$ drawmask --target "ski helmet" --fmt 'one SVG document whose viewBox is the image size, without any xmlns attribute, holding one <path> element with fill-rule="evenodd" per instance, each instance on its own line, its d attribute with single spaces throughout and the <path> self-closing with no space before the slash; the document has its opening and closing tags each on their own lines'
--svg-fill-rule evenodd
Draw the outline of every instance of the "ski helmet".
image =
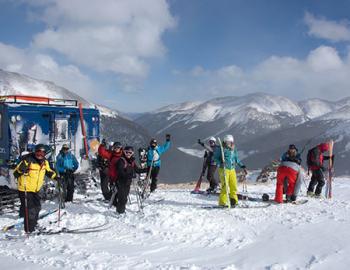
<svg viewBox="0 0 350 270">
<path fill-rule="evenodd" d="M 62 150 L 68 150 L 71 148 L 67 145 L 69 144 L 63 144 L 62 146 Z"/>
<path fill-rule="evenodd" d="M 208 140 L 209 144 L 211 142 L 217 143 L 216 142 L 215 136 L 214 138 L 213 136 L 209 138 Z"/>
<path fill-rule="evenodd" d="M 290 150 L 295 149 L 297 151 L 298 151 L 297 147 L 293 144 L 290 144 L 289 147 Z"/>
<path fill-rule="evenodd" d="M 226 143 L 234 143 L 234 138 L 231 134 L 227 134 L 226 136 L 225 134 L 223 141 Z"/>
<path fill-rule="evenodd" d="M 262 200 L 265 201 L 269 201 L 269 195 L 265 193 L 262 195 Z"/>
<path fill-rule="evenodd" d="M 38 144 L 37 146 L 36 144 L 34 151 L 37 152 L 41 151 L 46 153 L 46 146 L 43 144 Z"/>
<path fill-rule="evenodd" d="M 133 155 L 134 153 L 134 148 L 131 146 L 125 146 L 123 150 L 124 150 L 124 154 L 129 154 Z"/>
<path fill-rule="evenodd" d="M 153 147 L 157 146 L 157 140 L 154 138 L 152 138 L 150 142 L 150 146 Z"/>
<path fill-rule="evenodd" d="M 35 158 L 39 160 L 43 160 L 44 159 L 46 154 L 46 150 L 47 150 L 45 145 L 43 144 L 39 144 L 35 146 Z"/>
<path fill-rule="evenodd" d="M 118 148 L 122 148 L 122 144 L 121 143 L 117 141 L 118 142 L 114 142 L 112 147 L 113 149 Z"/>
</svg>

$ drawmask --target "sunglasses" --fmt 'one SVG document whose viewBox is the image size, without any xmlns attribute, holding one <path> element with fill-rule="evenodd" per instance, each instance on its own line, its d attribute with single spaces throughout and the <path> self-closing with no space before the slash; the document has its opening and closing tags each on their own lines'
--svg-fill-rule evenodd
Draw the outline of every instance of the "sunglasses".
<svg viewBox="0 0 350 270">
<path fill-rule="evenodd" d="M 123 153 L 132 155 L 134 152 L 130 151 L 126 151 Z"/>
</svg>

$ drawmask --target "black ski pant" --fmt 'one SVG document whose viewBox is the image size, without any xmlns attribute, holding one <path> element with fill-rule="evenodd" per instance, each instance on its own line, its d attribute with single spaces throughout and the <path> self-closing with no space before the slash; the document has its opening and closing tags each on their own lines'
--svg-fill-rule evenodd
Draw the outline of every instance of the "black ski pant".
<svg viewBox="0 0 350 270">
<path fill-rule="evenodd" d="M 65 202 L 69 202 L 73 201 L 74 187 L 74 176 L 73 172 L 69 171 L 68 172 L 60 174 L 61 176 L 63 188 L 63 194 L 65 201 Z"/>
<path fill-rule="evenodd" d="M 207 169 L 207 180 L 208 180 L 210 185 L 210 189 L 214 189 L 217 188 L 218 184 L 218 180 L 215 178 L 215 174 L 217 167 L 216 165 L 209 165 Z"/>
<path fill-rule="evenodd" d="M 103 196 L 106 200 L 110 200 L 111 196 L 111 192 L 109 184 L 108 169 L 109 168 L 99 169 L 101 184 L 100 182 L 101 188 L 101 189 Z"/>
<path fill-rule="evenodd" d="M 41 209 L 41 205 L 40 198 L 39 194 L 34 192 L 27 192 L 19 191 L 19 196 L 21 204 L 20 207 L 20 217 L 24 217 L 24 228 L 25 232 L 33 232 L 35 229 L 39 217 L 39 213 Z M 27 203 L 27 208 L 26 206 Z"/>
<path fill-rule="evenodd" d="M 153 167 L 151 171 L 151 180 L 150 191 L 153 192 L 157 189 L 157 185 L 158 179 L 157 179 L 160 169 L 160 167 Z"/>
<path fill-rule="evenodd" d="M 317 169 L 319 170 L 314 170 L 312 171 L 312 175 L 310 183 L 309 182 L 308 192 L 314 192 L 314 189 L 316 185 L 315 194 L 316 195 L 320 195 L 322 191 L 322 189 L 325 184 L 325 178 L 322 169 Z"/>
<path fill-rule="evenodd" d="M 131 180 L 123 181 L 117 181 L 117 188 L 116 205 L 116 209 L 119 214 L 121 214 L 125 212 L 126 206 L 128 199 L 129 191 L 130 193 Z"/>
</svg>

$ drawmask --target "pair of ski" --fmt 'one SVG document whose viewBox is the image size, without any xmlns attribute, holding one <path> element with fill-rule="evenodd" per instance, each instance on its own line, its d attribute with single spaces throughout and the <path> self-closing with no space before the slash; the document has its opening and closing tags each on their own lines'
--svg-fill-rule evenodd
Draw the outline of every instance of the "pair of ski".
<svg viewBox="0 0 350 270">
<path fill-rule="evenodd" d="M 151 175 L 153 164 L 153 159 L 147 173 L 147 175 L 145 179 L 141 180 L 140 179 L 136 185 L 134 181 L 133 180 L 134 185 L 134 189 L 136 194 L 137 202 L 139 210 L 140 211 L 142 212 L 144 207 L 144 202 L 150 195 L 150 190 L 149 192 Z M 111 198 L 109 202 L 108 208 L 111 208 L 116 198 L 118 191 L 118 189 L 116 185 L 115 184 L 114 189 L 113 188 Z"/>
</svg>

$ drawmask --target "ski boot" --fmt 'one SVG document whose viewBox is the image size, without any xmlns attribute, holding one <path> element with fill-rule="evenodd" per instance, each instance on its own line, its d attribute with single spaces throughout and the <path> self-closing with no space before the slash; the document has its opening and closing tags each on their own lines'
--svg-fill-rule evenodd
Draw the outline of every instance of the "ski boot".
<svg viewBox="0 0 350 270">
<path fill-rule="evenodd" d="M 307 191 L 307 196 L 310 197 L 314 197 L 315 193 L 314 195 L 314 192 L 310 191 Z"/>
<path fill-rule="evenodd" d="M 230 198 L 230 200 L 231 208 L 235 208 L 238 203 L 237 202 L 234 198 Z"/>
</svg>

